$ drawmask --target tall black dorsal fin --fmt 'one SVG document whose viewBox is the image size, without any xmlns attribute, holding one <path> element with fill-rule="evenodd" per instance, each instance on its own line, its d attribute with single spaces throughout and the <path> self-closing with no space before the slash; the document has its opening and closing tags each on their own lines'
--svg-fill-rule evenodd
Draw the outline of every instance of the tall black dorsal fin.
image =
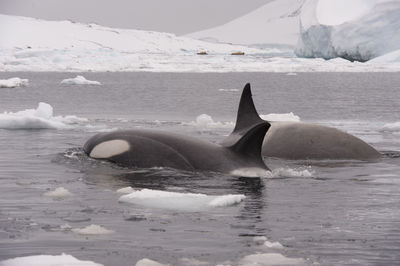
<svg viewBox="0 0 400 266">
<path fill-rule="evenodd" d="M 261 153 L 262 145 L 265 135 L 271 125 L 260 118 L 255 108 L 249 83 L 247 83 L 244 88 L 241 97 L 238 110 L 236 124 L 233 132 L 220 144 L 223 146 L 249 157 L 261 159 Z"/>
</svg>

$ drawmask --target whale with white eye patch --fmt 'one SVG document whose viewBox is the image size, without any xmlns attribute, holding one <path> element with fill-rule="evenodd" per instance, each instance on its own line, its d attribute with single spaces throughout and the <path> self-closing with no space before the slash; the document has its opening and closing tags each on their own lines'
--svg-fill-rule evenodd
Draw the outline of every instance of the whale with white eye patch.
<svg viewBox="0 0 400 266">
<path fill-rule="evenodd" d="M 157 167 L 167 167 L 185 170 L 201 171 L 213 171 L 239 175 L 259 176 L 267 174 L 268 168 L 261 157 L 261 149 L 264 137 L 269 128 L 270 124 L 260 118 L 255 108 L 251 93 L 250 84 L 246 84 L 243 90 L 239 105 L 236 124 L 232 133 L 219 144 L 208 142 L 189 136 L 164 131 L 140 129 L 124 130 L 98 134 L 90 138 L 84 145 L 84 152 L 92 158 L 110 161 L 123 166 L 144 168 Z"/>
</svg>

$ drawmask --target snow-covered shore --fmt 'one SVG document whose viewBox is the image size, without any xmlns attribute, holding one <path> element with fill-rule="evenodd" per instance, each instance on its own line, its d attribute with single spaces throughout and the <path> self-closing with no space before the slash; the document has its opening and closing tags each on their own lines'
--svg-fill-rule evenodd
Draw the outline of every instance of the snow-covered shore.
<svg viewBox="0 0 400 266">
<path fill-rule="evenodd" d="M 94 24 L 84 24 L 67 21 L 48 21 L 31 18 L 5 15 L 0 15 L 0 33 L 2 37 L 0 41 L 0 71 L 35 71 L 78 72 L 93 71 L 97 72 L 110 71 L 183 72 L 336 72 L 383 72 L 400 71 L 400 60 L 397 52 L 385 54 L 366 63 L 352 62 L 342 59 L 325 60 L 320 58 L 301 58 L 294 56 L 294 47 L 270 44 L 257 46 L 207 42 L 185 37 L 180 37 L 167 33 L 120 29 L 105 27 Z M 303 1 L 297 0 L 285 0 L 279 5 L 271 1 L 270 6 L 279 9 L 279 14 L 287 14 L 284 18 L 274 20 L 274 25 L 285 24 L 285 32 L 281 43 L 287 41 L 292 42 L 297 33 L 293 29 L 300 14 L 299 8 L 303 6 Z M 253 13 L 258 17 L 269 10 L 265 8 Z M 292 7 L 285 13 L 285 9 L 292 1 L 296 2 L 296 8 Z M 318 57 L 318 52 L 310 55 L 304 55 L 308 57 Z M 236 52 L 244 52 L 238 55 L 232 54 Z M 274 36 L 267 42 L 273 42 Z M 349 50 L 344 48 L 343 53 Z M 250 19 L 244 19 L 249 23 Z"/>
</svg>

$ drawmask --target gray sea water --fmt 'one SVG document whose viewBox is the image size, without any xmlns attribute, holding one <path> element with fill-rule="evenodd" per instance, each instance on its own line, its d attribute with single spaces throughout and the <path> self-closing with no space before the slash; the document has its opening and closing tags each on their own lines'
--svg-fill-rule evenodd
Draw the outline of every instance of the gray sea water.
<svg viewBox="0 0 400 266">
<path fill-rule="evenodd" d="M 55 116 L 75 115 L 89 120 L 67 129 L 0 129 L 0 261 L 10 258 L 41 254 L 58 255 L 64 252 L 83 260 L 90 260 L 109 266 L 135 265 L 138 260 L 147 258 L 171 265 L 240 265 L 245 256 L 253 254 L 278 253 L 288 258 L 298 258 L 308 265 L 400 265 L 400 128 L 393 123 L 400 122 L 400 73 L 299 73 L 293 76 L 280 73 L 175 74 L 163 73 L 82 73 L 87 79 L 100 81 L 102 86 L 81 85 L 77 86 L 59 84 L 62 79 L 76 77 L 74 73 L 0 73 L 0 79 L 16 76 L 29 79 L 29 87 L 0 89 L 0 112 L 15 112 L 36 107 L 40 101 L 53 105 Z M 177 132 L 216 142 L 221 141 L 232 129 L 226 125 L 205 128 L 190 122 L 203 113 L 210 115 L 216 122 L 234 122 L 241 90 L 246 82 L 251 82 L 255 104 L 260 114 L 292 112 L 304 121 L 333 126 L 358 136 L 383 153 L 382 159 L 375 162 L 345 161 L 289 161 L 265 158 L 267 166 L 280 173 L 273 177 L 253 178 L 236 177 L 215 173 L 190 173 L 167 169 L 122 169 L 106 163 L 97 163 L 87 159 L 80 149 L 87 139 L 98 132 L 114 128 L 153 128 Z M 116 190 L 126 186 L 171 191 L 201 193 L 211 195 L 244 194 L 247 198 L 238 205 L 194 211 L 183 211 L 119 203 Z M 111 234 L 83 236 L 62 228 L 66 224 L 77 229 L 96 223 L 115 232 Z M 58 201 L 42 194 L 59 187 L 67 188 L 74 195 Z M 253 241 L 254 236 L 265 236 L 269 241 L 282 243 L 283 249 L 272 249 Z"/>
</svg>

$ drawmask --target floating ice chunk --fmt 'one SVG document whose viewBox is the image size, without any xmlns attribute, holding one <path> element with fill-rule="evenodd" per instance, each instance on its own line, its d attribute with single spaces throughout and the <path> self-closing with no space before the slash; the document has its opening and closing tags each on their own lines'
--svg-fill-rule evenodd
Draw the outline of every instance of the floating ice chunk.
<svg viewBox="0 0 400 266">
<path fill-rule="evenodd" d="M 128 186 L 129 187 L 125 187 L 117 190 L 116 192 L 122 194 L 127 194 L 131 193 L 135 191 L 132 187 Z"/>
<path fill-rule="evenodd" d="M 79 260 L 72 256 L 64 253 L 60 255 L 37 255 L 31 256 L 21 257 L 0 261 L 0 266 L 103 266 L 103 265 L 91 261 L 87 261 Z"/>
<path fill-rule="evenodd" d="M 270 178 L 291 177 L 313 177 L 315 173 L 314 172 L 313 170 L 309 169 L 301 169 L 283 168 L 277 168 L 275 169 L 274 169 L 270 172 L 268 172 L 267 177 Z"/>
<path fill-rule="evenodd" d="M 28 86 L 29 82 L 29 80 L 27 79 L 23 79 L 16 77 L 7 79 L 3 80 L 0 80 L 0 88 L 8 88 L 23 87 Z"/>
<path fill-rule="evenodd" d="M 119 199 L 120 202 L 130 203 L 146 207 L 170 209 L 174 209 L 190 211 L 195 211 L 201 209 L 216 207 L 225 207 L 234 205 L 239 203 L 246 197 L 240 194 L 234 195 L 212 196 L 204 194 L 171 192 L 165 191 L 146 189 L 138 190 L 126 195 L 121 196 Z"/>
<path fill-rule="evenodd" d="M 62 187 L 58 187 L 60 188 L 56 188 L 54 191 L 50 191 L 43 194 L 46 196 L 51 197 L 57 199 L 62 199 L 68 197 L 72 195 L 72 193 L 66 189 Z"/>
<path fill-rule="evenodd" d="M 76 116 L 53 116 L 53 107 L 49 104 L 42 102 L 41 101 L 36 109 L 27 109 L 23 111 L 14 112 L 5 112 L 0 115 L 0 128 L 3 129 L 57 129 L 72 128 L 73 125 L 89 121 L 85 118 L 80 118 Z"/>
<path fill-rule="evenodd" d="M 254 238 L 253 236 L 253 240 L 256 244 L 260 244 L 260 245 L 265 243 L 266 240 L 267 242 L 267 238 L 264 236 L 255 236 Z"/>
<path fill-rule="evenodd" d="M 101 85 L 101 83 L 97 81 L 94 81 L 88 80 L 84 77 L 80 75 L 78 75 L 74 78 L 71 78 L 62 80 L 61 83 L 61 84 L 74 85 Z"/>
<path fill-rule="evenodd" d="M 264 236 L 257 236 L 253 238 L 253 240 L 254 242 L 259 245 L 263 245 L 269 248 L 274 249 L 282 249 L 283 247 L 281 243 L 277 242 L 272 242 L 268 241 L 268 239 Z"/>
<path fill-rule="evenodd" d="M 265 241 L 263 245 L 269 248 L 274 249 L 283 249 L 283 245 L 281 243 L 277 242 L 275 242 Z"/>
<path fill-rule="evenodd" d="M 238 265 L 241 266 L 266 266 L 291 265 L 301 265 L 306 264 L 304 260 L 300 258 L 290 258 L 286 257 L 281 254 L 277 253 L 264 253 L 262 254 L 254 254 L 246 256 L 242 259 L 240 260 Z"/>
<path fill-rule="evenodd" d="M 198 116 L 197 115 L 196 121 L 193 121 L 187 124 L 198 127 L 200 129 L 205 130 L 215 128 L 233 128 L 234 124 L 233 122 L 215 122 L 212 117 L 206 114 L 202 114 Z"/>
<path fill-rule="evenodd" d="M 288 76 L 297 76 L 297 73 L 293 72 L 289 72 L 285 74 Z"/>
<path fill-rule="evenodd" d="M 224 196 L 219 196 L 214 199 L 210 202 L 208 204 L 209 206 L 216 207 L 220 207 L 231 206 L 239 203 L 246 198 L 245 197 L 244 195 L 222 195 Z"/>
<path fill-rule="evenodd" d="M 292 112 L 288 113 L 284 113 L 280 114 L 276 113 L 272 113 L 265 115 L 260 115 L 260 116 L 263 120 L 272 121 L 287 121 L 296 122 L 300 122 L 300 117 L 296 115 Z"/>
<path fill-rule="evenodd" d="M 95 235 L 110 234 L 114 232 L 114 231 L 107 229 L 99 225 L 98 225 L 93 224 L 83 228 L 76 228 L 72 229 L 72 232 L 79 234 L 86 235 Z"/>
<path fill-rule="evenodd" d="M 162 264 L 156 261 L 145 258 L 140 260 L 134 265 L 137 266 L 167 266 L 170 264 Z"/>
<path fill-rule="evenodd" d="M 396 132 L 400 132 L 400 122 L 396 122 L 392 123 L 388 123 L 384 125 L 382 129 L 383 131 Z"/>
</svg>

